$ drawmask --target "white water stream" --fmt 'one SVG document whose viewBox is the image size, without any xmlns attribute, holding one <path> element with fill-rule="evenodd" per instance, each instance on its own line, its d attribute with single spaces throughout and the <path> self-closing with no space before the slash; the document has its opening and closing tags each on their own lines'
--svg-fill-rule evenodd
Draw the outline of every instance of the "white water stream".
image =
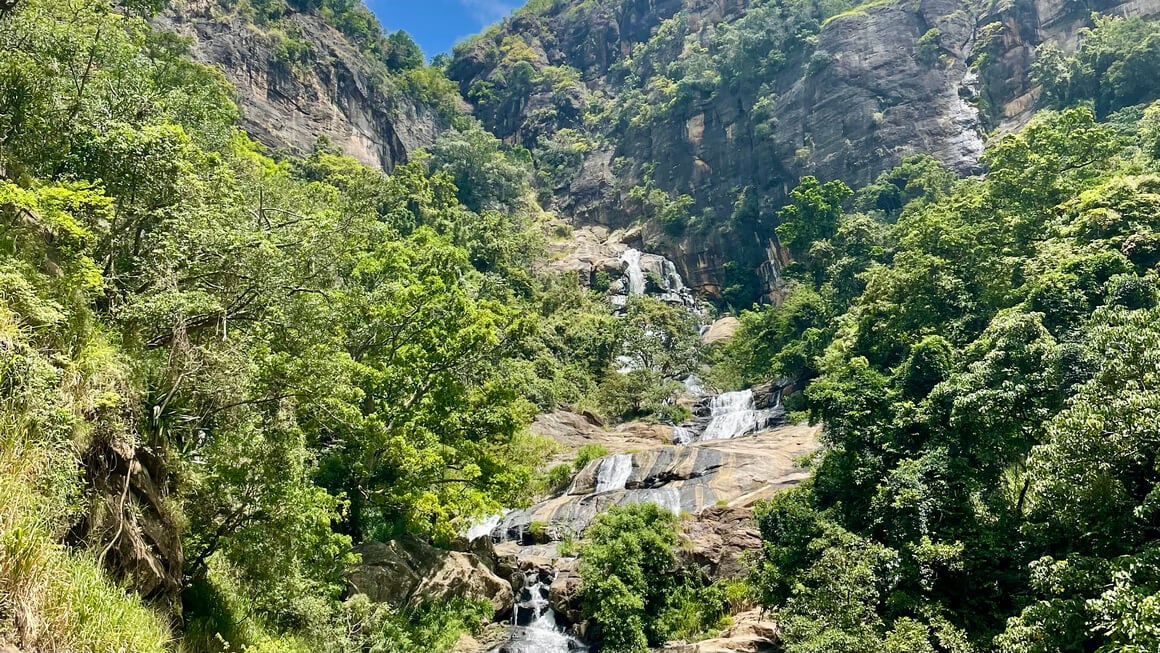
<svg viewBox="0 0 1160 653">
<path fill-rule="evenodd" d="M 620 258 L 626 265 L 625 273 L 628 281 L 628 295 L 639 295 L 644 294 L 646 287 L 645 275 L 641 267 L 641 260 L 642 252 L 633 248 L 628 248 L 621 254 Z"/>
<path fill-rule="evenodd" d="M 490 535 L 500 523 L 504 517 L 511 511 L 505 510 L 485 518 L 470 528 L 464 533 L 464 537 L 470 542 L 482 537 Z"/>
<path fill-rule="evenodd" d="M 710 404 L 711 416 L 710 421 L 700 436 L 699 440 L 712 440 L 731 439 L 761 430 L 771 425 L 783 412 L 779 408 L 763 409 L 756 409 L 753 390 L 746 390 L 724 393 L 713 397 Z"/>
<path fill-rule="evenodd" d="M 626 499 L 625 503 L 652 503 L 676 515 L 681 515 L 681 499 L 679 490 L 674 487 L 661 487 L 661 488 L 633 490 Z"/>
<path fill-rule="evenodd" d="M 599 493 L 624 489 L 632 470 L 633 459 L 631 454 L 618 454 L 604 458 L 597 471 L 595 493 Z"/>
<path fill-rule="evenodd" d="M 544 573 L 536 570 L 525 573 L 524 586 L 520 593 L 513 616 L 511 632 L 507 643 L 492 651 L 492 653 L 570 653 L 588 651 L 587 647 L 576 638 L 568 634 L 557 624 L 555 614 L 549 603 L 549 590 L 553 578 L 544 578 Z"/>
</svg>

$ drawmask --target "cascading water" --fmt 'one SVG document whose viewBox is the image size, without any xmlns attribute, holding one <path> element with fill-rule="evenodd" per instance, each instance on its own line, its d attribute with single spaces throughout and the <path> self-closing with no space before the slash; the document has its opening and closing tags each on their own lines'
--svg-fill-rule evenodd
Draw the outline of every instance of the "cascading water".
<svg viewBox="0 0 1160 653">
<path fill-rule="evenodd" d="M 700 440 L 717 440 L 734 438 L 761 430 L 773 424 L 784 415 L 784 411 L 780 406 L 780 402 L 774 408 L 756 409 L 754 395 L 752 389 L 721 394 L 712 398 L 710 405 L 710 421 L 700 435 Z"/>
<path fill-rule="evenodd" d="M 673 443 L 681 445 L 688 444 L 696 440 L 697 435 L 696 431 L 688 427 L 680 426 L 675 426 L 673 433 Z"/>
<path fill-rule="evenodd" d="M 637 295 L 644 294 L 646 287 L 645 275 L 641 266 L 641 260 L 642 252 L 633 248 L 628 248 L 621 254 L 620 258 L 626 265 L 626 272 L 628 295 Z"/>
<path fill-rule="evenodd" d="M 603 459 L 597 471 L 595 493 L 599 493 L 624 489 L 632 470 L 633 459 L 631 454 L 617 454 Z"/>
<path fill-rule="evenodd" d="M 689 394 L 697 396 L 703 395 L 705 392 L 700 380 L 694 375 L 690 375 L 683 380 L 682 382 Z"/>
<path fill-rule="evenodd" d="M 631 296 L 644 294 L 651 291 L 648 286 L 646 268 L 655 274 L 655 280 L 659 287 L 652 289 L 659 300 L 672 304 L 683 305 L 696 313 L 696 298 L 693 292 L 686 286 L 673 261 L 657 255 L 645 253 L 634 248 L 628 248 L 621 253 L 619 258 L 624 264 L 624 280 L 619 292 L 608 298 L 615 308 L 623 308 Z"/>
<path fill-rule="evenodd" d="M 470 542 L 482 537 L 490 535 L 500 523 L 510 510 L 505 510 L 483 519 L 468 529 L 464 533 L 464 537 Z"/>
<path fill-rule="evenodd" d="M 587 647 L 577 639 L 567 634 L 557 623 L 555 614 L 549 603 L 549 591 L 555 573 L 544 571 L 531 571 L 524 574 L 524 584 L 514 611 L 511 630 L 508 642 L 492 651 L 492 653 L 567 653 L 587 651 Z"/>
<path fill-rule="evenodd" d="M 667 290 L 679 293 L 686 289 L 682 278 L 678 272 L 674 263 L 670 260 L 666 258 L 662 260 L 662 266 L 664 281 Z"/>
<path fill-rule="evenodd" d="M 554 537 L 565 532 L 580 534 L 597 515 L 612 505 L 652 503 L 664 510 L 680 515 L 683 505 L 693 511 L 704 501 L 700 493 L 713 490 L 671 482 L 661 477 L 637 479 L 630 490 L 627 485 L 634 472 L 634 456 L 629 453 L 604 456 L 596 465 L 595 478 L 578 476 L 565 493 L 587 495 L 578 498 L 556 497 L 549 513 L 537 514 L 534 509 L 517 510 L 498 520 L 489 520 L 470 530 L 469 536 L 487 530 L 496 541 L 515 541 L 522 547 L 543 545 L 537 537 L 528 537 L 537 518 L 549 522 Z M 673 442 L 686 446 L 701 440 L 731 439 L 773 426 L 784 414 L 778 397 L 777 405 L 770 407 L 763 394 L 759 402 L 752 390 L 726 393 L 709 398 L 699 379 L 690 374 L 684 381 L 686 392 L 699 402 L 698 419 L 673 428 Z M 583 644 L 560 627 L 549 603 L 549 588 L 553 579 L 550 572 L 540 571 L 526 574 L 507 643 L 491 653 L 566 653 L 588 650 Z M 648 292 L 669 305 L 683 306 L 703 322 L 706 315 L 698 310 L 694 293 L 685 284 L 672 261 L 628 247 L 620 255 L 624 275 L 608 299 L 618 314 L 622 314 L 630 298 Z M 643 367 L 644 363 L 627 356 L 616 358 L 618 372 L 628 374 Z M 687 452 L 692 454 L 693 465 L 700 460 L 699 452 Z M 595 481 L 590 489 L 577 487 Z"/>
</svg>

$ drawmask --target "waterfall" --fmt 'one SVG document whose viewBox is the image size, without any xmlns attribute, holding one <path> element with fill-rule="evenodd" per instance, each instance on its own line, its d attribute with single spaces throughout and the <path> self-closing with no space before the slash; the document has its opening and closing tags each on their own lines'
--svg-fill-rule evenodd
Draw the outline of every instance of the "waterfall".
<svg viewBox="0 0 1160 653">
<path fill-rule="evenodd" d="M 627 264 L 625 272 L 628 280 L 628 293 L 631 295 L 639 295 L 644 293 L 646 287 L 645 276 L 640 264 L 642 253 L 641 251 L 633 248 L 628 248 L 621 255 L 620 259 Z"/>
<path fill-rule="evenodd" d="M 690 428 L 682 426 L 674 426 L 673 435 L 672 439 L 673 443 L 681 445 L 688 444 L 696 440 L 696 432 Z"/>
<path fill-rule="evenodd" d="M 711 418 L 701 435 L 700 440 L 709 440 L 730 439 L 758 431 L 769 426 L 785 412 L 779 406 L 771 409 L 756 409 L 752 389 L 721 394 L 713 398 L 710 404 Z"/>
<path fill-rule="evenodd" d="M 595 493 L 599 493 L 624 489 L 632 470 L 632 454 L 618 454 L 604 458 L 601 462 L 597 474 Z"/>
<path fill-rule="evenodd" d="M 671 260 L 664 258 L 662 262 L 663 277 L 666 289 L 676 293 L 680 293 L 686 289 L 682 278 L 677 270 L 675 265 Z"/>
<path fill-rule="evenodd" d="M 566 653 L 587 651 L 587 647 L 577 639 L 569 635 L 557 624 L 555 614 L 549 603 L 549 592 L 551 584 L 555 577 L 555 572 L 532 571 L 525 573 L 524 582 L 513 616 L 511 633 L 508 642 L 490 653 Z"/>
<path fill-rule="evenodd" d="M 481 520 L 468 529 L 464 534 L 465 538 L 470 542 L 482 537 L 489 536 L 501 522 L 504 516 L 508 514 L 510 510 L 503 511 L 489 516 Z"/>
<path fill-rule="evenodd" d="M 704 394 L 705 392 L 700 380 L 694 375 L 690 375 L 682 381 L 688 393 L 699 396 Z"/>
<path fill-rule="evenodd" d="M 619 260 L 624 264 L 623 278 L 616 293 L 609 296 L 608 300 L 615 309 L 623 309 L 631 296 L 645 294 L 649 291 L 656 298 L 666 303 L 684 306 L 697 315 L 699 320 L 705 316 L 697 306 L 695 293 L 685 283 L 674 262 L 662 256 L 643 252 L 634 248 L 626 248 L 619 256 Z M 655 280 L 659 287 L 649 290 L 647 270 L 655 274 Z"/>
</svg>

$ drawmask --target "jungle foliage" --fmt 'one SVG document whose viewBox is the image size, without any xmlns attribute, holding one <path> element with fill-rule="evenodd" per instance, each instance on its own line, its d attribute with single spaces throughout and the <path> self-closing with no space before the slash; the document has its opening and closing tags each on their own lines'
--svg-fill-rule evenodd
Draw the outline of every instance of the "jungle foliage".
<svg viewBox="0 0 1160 653">
<path fill-rule="evenodd" d="M 804 179 L 784 217 L 790 226 L 808 214 L 814 240 L 797 246 L 793 290 L 784 304 L 747 313 L 725 359 L 743 378 L 791 377 L 808 383 L 798 406 L 824 425 L 825 448 L 808 484 L 773 498 L 757 514 L 765 544 L 752 580 L 765 605 L 777 610 L 788 653 L 882 650 L 1015 653 L 1147 650 L 1157 644 L 1157 483 L 1160 479 L 1155 412 L 1156 351 L 1160 343 L 1157 273 L 1160 208 L 1160 165 L 1151 141 L 1160 112 L 1155 104 L 1100 123 L 1088 107 L 1042 113 L 1020 132 L 1000 138 L 985 151 L 986 178 L 953 181 L 928 160 L 912 159 L 858 194 L 851 204 L 864 212 L 844 212 L 815 180 Z"/>
<path fill-rule="evenodd" d="M 696 640 L 707 632 L 718 630 L 727 623 L 730 612 L 730 585 L 727 580 L 714 582 L 697 567 L 678 564 L 679 517 L 651 502 L 613 508 L 599 516 L 587 532 L 579 552 L 581 560 L 582 596 L 586 616 L 592 617 L 600 630 L 601 649 L 610 653 L 640 653 L 669 641 L 681 639 Z"/>
<path fill-rule="evenodd" d="M 544 484 L 539 467 L 550 445 L 524 431 L 536 411 L 593 396 L 602 383 L 619 377 L 614 364 L 633 328 L 572 277 L 537 273 L 532 264 L 544 256 L 544 232 L 526 161 L 465 117 L 424 154 L 384 175 L 335 152 L 324 142 L 305 158 L 272 158 L 239 130 L 232 90 L 219 72 L 191 62 L 185 42 L 102 0 L 26 0 L 0 19 L 0 457 L 0 638 L 31 650 L 158 650 L 179 643 L 186 650 L 422 650 L 440 637 L 479 626 L 478 605 L 448 605 L 406 615 L 339 600 L 353 544 L 410 533 L 444 545 L 483 515 L 528 502 Z M 127 592 L 110 554 L 136 526 L 125 498 L 103 528 L 87 528 L 105 503 L 82 461 L 108 458 L 114 451 L 149 459 L 158 493 L 154 501 L 179 541 L 179 602 Z M 311 8 L 337 20 L 362 5 L 327 2 Z M 373 634 L 353 627 L 375 623 Z"/>
</svg>

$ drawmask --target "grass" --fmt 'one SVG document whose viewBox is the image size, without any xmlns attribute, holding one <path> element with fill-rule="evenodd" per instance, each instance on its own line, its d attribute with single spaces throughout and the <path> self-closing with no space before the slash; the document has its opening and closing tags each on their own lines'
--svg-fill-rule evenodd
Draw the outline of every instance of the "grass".
<svg viewBox="0 0 1160 653">
<path fill-rule="evenodd" d="M 557 554 L 563 557 L 574 557 L 579 555 L 579 544 L 573 535 L 567 533 L 557 544 Z"/>
<path fill-rule="evenodd" d="M 56 616 L 53 636 L 68 642 L 64 650 L 75 651 L 142 652 L 167 650 L 172 638 L 168 627 L 158 614 L 143 606 L 136 595 L 110 583 L 95 561 L 85 554 L 74 554 L 58 550 L 50 554 L 55 560 L 54 573 L 49 586 L 49 601 L 60 608 Z"/>
<path fill-rule="evenodd" d="M 108 579 L 91 553 L 72 551 L 58 543 L 57 535 L 63 521 L 60 507 L 66 503 L 58 497 L 44 495 L 42 488 L 59 489 L 60 485 L 50 482 L 76 466 L 67 449 L 31 444 L 23 436 L 26 431 L 10 412 L 0 416 L 0 502 L 0 640 L 15 643 L 24 650 L 84 652 L 147 652 L 168 650 L 173 638 L 165 618 L 141 604 L 139 598 Z"/>
</svg>

